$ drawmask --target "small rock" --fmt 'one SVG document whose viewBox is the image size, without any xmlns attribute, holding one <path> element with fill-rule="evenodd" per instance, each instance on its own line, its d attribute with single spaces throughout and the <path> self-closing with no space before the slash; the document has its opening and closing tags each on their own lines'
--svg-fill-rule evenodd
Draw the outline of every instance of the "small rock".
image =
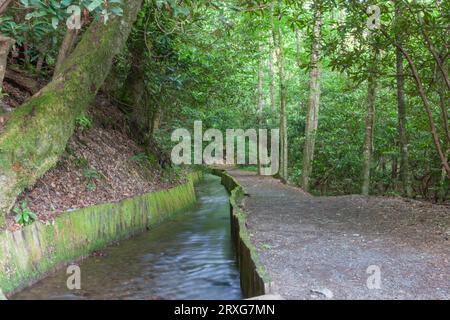
<svg viewBox="0 0 450 320">
<path fill-rule="evenodd" d="M 333 295 L 332 291 L 327 288 L 321 288 L 317 289 L 311 289 L 311 293 L 315 294 L 319 294 L 323 296 L 328 299 L 332 299 L 334 295 Z"/>
<path fill-rule="evenodd" d="M 8 113 L 13 112 L 11 111 L 15 110 L 2 101 L 0 101 L 0 108 L 1 108 L 0 112 L 2 111 Z"/>
</svg>

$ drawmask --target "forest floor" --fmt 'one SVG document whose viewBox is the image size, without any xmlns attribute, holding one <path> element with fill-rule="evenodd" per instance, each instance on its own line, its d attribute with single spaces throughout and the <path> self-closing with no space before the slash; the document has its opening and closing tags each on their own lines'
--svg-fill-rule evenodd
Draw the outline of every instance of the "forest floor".
<svg viewBox="0 0 450 320">
<path fill-rule="evenodd" d="M 17 200 L 16 208 L 25 200 L 29 209 L 38 214 L 39 220 L 44 223 L 50 221 L 56 216 L 65 212 L 101 203 L 117 202 L 130 197 L 175 186 L 183 181 L 183 175 L 169 170 L 163 170 L 159 165 L 157 160 L 146 157 L 143 149 L 126 135 L 126 125 L 123 114 L 103 96 L 99 95 L 89 112 L 92 127 L 86 128 L 79 127 L 69 142 L 65 152 L 56 167 L 47 172 L 31 189 L 25 191 Z M 7 220 L 7 228 L 12 231 L 20 228 L 12 214 Z"/>
<path fill-rule="evenodd" d="M 356 195 L 332 197 L 314 197 L 297 188 L 283 184 L 278 180 L 268 177 L 262 177 L 246 171 L 228 170 L 230 174 L 237 178 L 249 196 L 245 200 L 245 209 L 248 215 L 247 222 L 252 241 L 256 246 L 262 262 L 274 282 L 274 291 L 289 299 L 450 299 L 450 207 L 400 198 L 378 197 L 367 197 Z M 380 269 L 380 289 L 368 289 L 367 280 L 374 273 L 370 266 Z"/>
</svg>

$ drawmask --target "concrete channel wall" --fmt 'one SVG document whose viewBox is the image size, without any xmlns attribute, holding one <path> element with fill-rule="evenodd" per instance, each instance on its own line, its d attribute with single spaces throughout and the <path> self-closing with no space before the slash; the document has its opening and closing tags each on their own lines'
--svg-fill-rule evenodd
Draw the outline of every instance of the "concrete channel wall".
<svg viewBox="0 0 450 320">
<path fill-rule="evenodd" d="M 133 235 L 144 231 L 168 219 L 174 214 L 191 206 L 196 202 L 194 185 L 202 176 L 201 171 L 190 174 L 185 184 L 169 189 L 145 194 L 114 203 L 101 204 L 65 213 L 57 217 L 52 224 L 46 225 L 38 222 L 14 232 L 6 231 L 0 231 L 0 291 L 8 296 L 34 283 L 59 268 L 73 261 L 87 256 L 92 252 L 116 241 L 125 239 Z"/>
<path fill-rule="evenodd" d="M 251 243 L 250 235 L 246 226 L 246 214 L 243 209 L 245 196 L 244 190 L 237 180 L 225 171 L 216 169 L 212 169 L 212 173 L 221 177 L 223 184 L 230 194 L 230 205 L 231 227 L 232 236 L 235 247 L 240 273 L 240 277 L 241 287 L 245 298 L 260 296 L 272 293 L 272 282 L 264 267 L 260 262 L 255 246 Z"/>
</svg>

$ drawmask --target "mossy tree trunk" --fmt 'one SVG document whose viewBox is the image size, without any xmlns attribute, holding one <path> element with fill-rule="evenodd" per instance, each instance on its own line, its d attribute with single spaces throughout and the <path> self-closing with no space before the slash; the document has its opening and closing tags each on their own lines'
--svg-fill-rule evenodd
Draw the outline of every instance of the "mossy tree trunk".
<svg viewBox="0 0 450 320">
<path fill-rule="evenodd" d="M 15 202 L 16 198 L 25 188 L 33 185 L 39 177 L 56 164 L 74 130 L 75 118 L 85 111 L 109 73 L 114 56 L 121 50 L 125 43 L 142 4 L 142 0 L 131 0 L 126 2 L 123 16 L 112 20 L 106 25 L 100 22 L 93 23 L 83 36 L 80 42 L 73 52 L 63 63 L 58 76 L 26 103 L 13 113 L 0 137 L 0 224 Z"/>
</svg>

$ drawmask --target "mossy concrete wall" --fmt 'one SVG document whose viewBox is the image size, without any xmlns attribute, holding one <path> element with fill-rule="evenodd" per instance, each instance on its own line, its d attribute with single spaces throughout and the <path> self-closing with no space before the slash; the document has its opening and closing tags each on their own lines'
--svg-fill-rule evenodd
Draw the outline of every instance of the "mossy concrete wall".
<svg viewBox="0 0 450 320">
<path fill-rule="evenodd" d="M 6 231 L 0 232 L 0 288 L 6 295 L 10 295 L 42 278 L 48 273 L 77 259 L 87 256 L 94 251 L 115 241 L 124 239 L 148 229 L 169 218 L 174 214 L 190 206 L 196 202 L 194 185 L 202 176 L 200 172 L 191 174 L 185 184 L 170 189 L 145 194 L 116 203 L 102 204 L 77 210 L 57 217 L 52 225 L 45 225 L 38 222 L 14 232 Z"/>
<path fill-rule="evenodd" d="M 250 237 L 249 232 L 246 226 L 246 214 L 243 210 L 245 195 L 244 191 L 242 187 L 235 178 L 231 176 L 224 171 L 213 168 L 212 173 L 222 177 L 222 183 L 230 194 L 230 207 L 231 229 L 232 237 L 236 250 L 237 260 L 240 272 L 240 278 L 241 288 L 245 298 L 259 296 L 271 293 L 271 279 L 260 261 L 255 247 L 252 243 Z"/>
</svg>

